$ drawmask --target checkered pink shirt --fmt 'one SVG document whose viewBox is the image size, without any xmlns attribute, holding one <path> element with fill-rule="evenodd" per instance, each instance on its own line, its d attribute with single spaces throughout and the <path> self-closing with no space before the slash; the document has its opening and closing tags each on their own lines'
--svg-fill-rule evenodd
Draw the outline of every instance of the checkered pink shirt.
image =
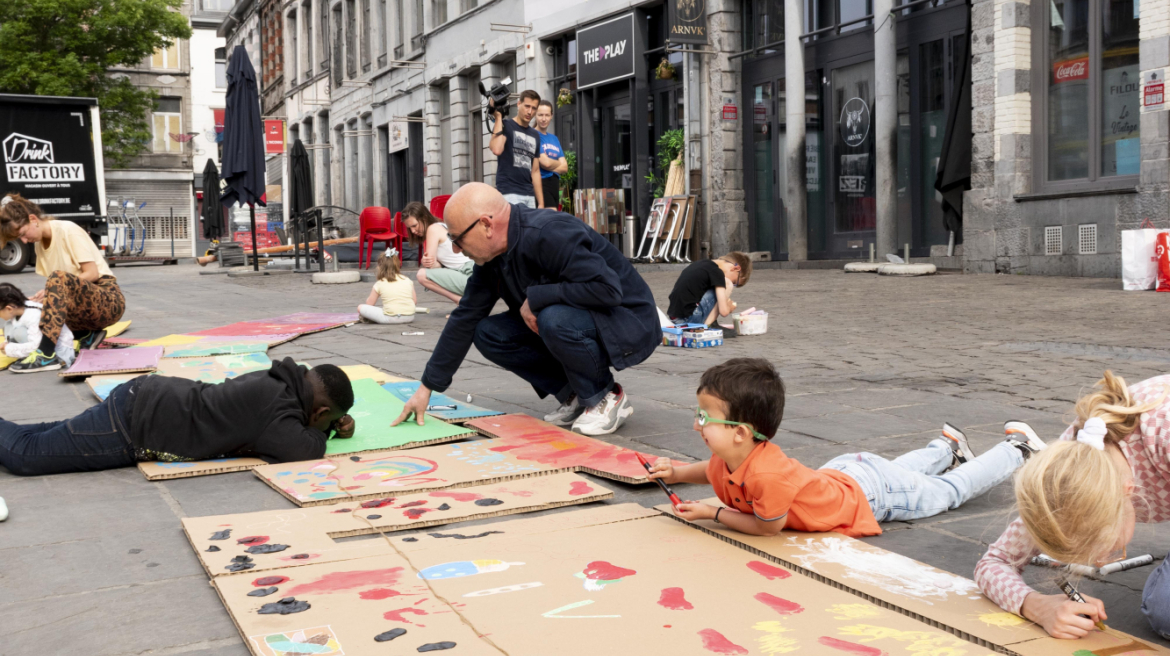
<svg viewBox="0 0 1170 656">
<path fill-rule="evenodd" d="M 1133 469 L 1135 488 L 1135 512 L 1137 522 L 1156 523 L 1170 520 L 1170 396 L 1166 396 L 1159 407 L 1141 415 L 1138 430 L 1118 444 Z M 1040 553 L 1027 533 L 1021 520 L 1016 518 L 976 565 L 974 578 L 986 596 L 1006 610 L 1018 614 L 1025 598 L 1032 590 L 1021 577 L 1022 568 L 1032 557 Z M 1170 374 L 1142 381 L 1129 388 L 1136 404 L 1158 401 L 1165 394 L 1170 394 Z M 1071 426 L 1061 435 L 1060 440 L 1075 440 L 1075 428 Z"/>
</svg>

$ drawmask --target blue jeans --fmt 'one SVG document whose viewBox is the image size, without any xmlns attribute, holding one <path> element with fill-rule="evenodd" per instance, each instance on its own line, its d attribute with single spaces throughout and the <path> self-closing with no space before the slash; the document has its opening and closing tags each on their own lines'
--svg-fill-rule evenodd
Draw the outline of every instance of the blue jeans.
<svg viewBox="0 0 1170 656">
<path fill-rule="evenodd" d="M 1147 580 L 1143 590 L 1141 610 L 1146 616 L 1153 630 L 1163 638 L 1170 639 L 1170 577 L 1170 553 L 1167 558 L 1160 564 Z"/>
<path fill-rule="evenodd" d="M 564 404 L 575 393 L 583 406 L 592 407 L 601 401 L 614 385 L 609 357 L 601 341 L 594 321 L 589 311 L 564 305 L 552 305 L 541 310 L 537 317 L 539 335 L 530 330 L 518 314 L 507 312 L 490 316 L 478 323 L 473 343 L 485 358 L 526 380 L 542 398 L 551 394 Z"/>
<path fill-rule="evenodd" d="M 131 446 L 129 424 L 136 382 L 132 380 L 116 387 L 105 400 L 74 417 L 64 421 L 22 425 L 0 419 L 0 463 L 14 475 L 29 476 L 86 471 L 96 471 L 131 466 L 136 463 Z"/>
<path fill-rule="evenodd" d="M 701 323 L 706 324 L 708 317 L 717 304 L 716 290 L 712 288 L 703 295 L 691 316 L 686 318 L 676 318 L 672 321 L 677 325 L 688 323 L 696 324 Z"/>
<path fill-rule="evenodd" d="M 856 480 L 864 491 L 877 521 L 898 521 L 929 517 L 955 508 L 1008 479 L 1024 461 L 1020 449 L 1006 442 L 1002 442 L 983 454 L 947 473 L 943 473 L 953 460 L 953 451 L 943 439 L 935 439 L 926 447 L 903 455 L 892 461 L 870 453 L 847 454 L 833 459 L 821 468 L 840 470 Z"/>
<path fill-rule="evenodd" d="M 517 204 L 524 205 L 535 210 L 537 207 L 535 195 L 503 194 L 506 201 L 512 204 Z"/>
</svg>

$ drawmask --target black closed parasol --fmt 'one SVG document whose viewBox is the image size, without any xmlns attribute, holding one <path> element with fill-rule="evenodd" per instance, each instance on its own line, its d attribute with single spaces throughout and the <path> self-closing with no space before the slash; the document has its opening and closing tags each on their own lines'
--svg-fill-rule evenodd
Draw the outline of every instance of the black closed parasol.
<svg viewBox="0 0 1170 656">
<path fill-rule="evenodd" d="M 255 254 L 256 246 L 255 204 L 266 205 L 262 198 L 265 192 L 265 181 L 264 137 L 255 71 L 243 45 L 237 45 L 232 53 L 227 72 L 228 84 L 224 122 L 222 177 L 227 184 L 221 200 L 230 205 L 237 202 L 249 205 L 250 211 L 254 270 L 258 271 L 258 258 Z"/>
</svg>

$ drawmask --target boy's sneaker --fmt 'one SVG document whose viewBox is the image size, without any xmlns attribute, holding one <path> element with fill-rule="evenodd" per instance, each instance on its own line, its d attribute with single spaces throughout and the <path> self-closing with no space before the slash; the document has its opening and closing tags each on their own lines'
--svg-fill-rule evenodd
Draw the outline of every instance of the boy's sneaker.
<svg viewBox="0 0 1170 656">
<path fill-rule="evenodd" d="M 613 433 L 634 412 L 628 402 L 628 398 L 621 386 L 616 384 L 601 402 L 583 412 L 573 424 L 571 429 L 588 436 L 598 436 Z"/>
<path fill-rule="evenodd" d="M 942 437 L 949 442 L 955 457 L 956 464 L 960 465 L 973 460 L 975 456 L 964 433 L 949 423 L 944 423 L 942 431 Z"/>
<path fill-rule="evenodd" d="M 573 394 L 568 401 L 562 404 L 553 412 L 544 416 L 544 421 L 559 426 L 571 426 L 574 422 L 586 410 L 579 404 L 577 395 Z"/>
<path fill-rule="evenodd" d="M 90 331 L 78 339 L 80 349 L 83 350 L 96 349 L 104 340 L 107 335 L 106 330 L 100 330 L 98 331 Z"/>
<path fill-rule="evenodd" d="M 1024 422 L 1016 421 L 1007 421 L 1004 426 L 1007 441 L 1023 451 L 1026 460 L 1031 455 L 1044 449 L 1046 445 L 1029 425 Z"/>
<path fill-rule="evenodd" d="M 32 354 L 19 362 L 13 363 L 8 369 L 14 373 L 29 373 L 43 371 L 57 370 L 62 368 L 62 363 L 56 355 L 45 356 L 39 349 Z"/>
</svg>

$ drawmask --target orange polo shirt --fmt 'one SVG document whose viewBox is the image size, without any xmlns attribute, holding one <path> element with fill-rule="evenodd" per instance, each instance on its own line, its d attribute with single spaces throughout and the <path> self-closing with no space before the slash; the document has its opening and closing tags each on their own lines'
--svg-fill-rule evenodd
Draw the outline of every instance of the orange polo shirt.
<svg viewBox="0 0 1170 656">
<path fill-rule="evenodd" d="M 725 461 L 713 454 L 705 472 L 720 500 L 726 505 L 765 521 L 774 521 L 787 517 L 786 528 L 810 532 L 836 531 L 852 537 L 878 535 L 882 532 L 872 512 L 864 492 L 855 479 L 837 470 L 813 470 L 784 454 L 780 447 L 770 442 L 760 442 L 735 472 L 729 471 Z"/>
</svg>

